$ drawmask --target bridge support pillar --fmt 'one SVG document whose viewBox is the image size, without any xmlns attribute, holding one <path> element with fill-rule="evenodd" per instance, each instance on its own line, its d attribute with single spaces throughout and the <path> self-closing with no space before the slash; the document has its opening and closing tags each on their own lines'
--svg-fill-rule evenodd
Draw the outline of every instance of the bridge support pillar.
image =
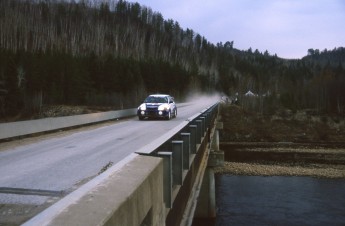
<svg viewBox="0 0 345 226">
<path fill-rule="evenodd" d="M 205 171 L 201 188 L 200 193 L 198 198 L 198 202 L 194 217 L 195 218 L 215 218 L 216 216 L 215 194 L 215 183 L 213 167 L 207 167 Z"/>
<path fill-rule="evenodd" d="M 216 214 L 215 180 L 214 173 L 214 168 L 220 166 L 224 166 L 224 153 L 219 148 L 219 129 L 222 129 L 223 125 L 218 122 L 212 138 L 209 155 L 207 169 L 206 167 L 201 188 L 196 209 L 194 216 L 194 221 L 209 222 L 215 220 Z"/>
</svg>

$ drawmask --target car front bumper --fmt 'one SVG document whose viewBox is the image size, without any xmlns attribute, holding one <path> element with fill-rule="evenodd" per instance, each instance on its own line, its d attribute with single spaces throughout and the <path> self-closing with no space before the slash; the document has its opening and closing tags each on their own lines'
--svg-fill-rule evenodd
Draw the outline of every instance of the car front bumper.
<svg viewBox="0 0 345 226">
<path fill-rule="evenodd" d="M 163 118 L 168 117 L 169 113 L 169 111 L 165 110 L 160 111 L 158 110 L 153 110 L 149 109 L 151 110 L 138 110 L 137 112 L 137 116 L 140 117 L 146 118 L 144 117 L 151 118 Z"/>
</svg>

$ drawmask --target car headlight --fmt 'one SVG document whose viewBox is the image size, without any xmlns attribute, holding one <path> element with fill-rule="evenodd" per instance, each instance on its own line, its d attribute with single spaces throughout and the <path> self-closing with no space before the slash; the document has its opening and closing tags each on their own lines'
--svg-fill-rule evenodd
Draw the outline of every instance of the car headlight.
<svg viewBox="0 0 345 226">
<path fill-rule="evenodd" d="M 145 111 L 146 109 L 146 104 L 141 104 L 138 109 L 141 110 Z"/>
<path fill-rule="evenodd" d="M 169 106 L 165 104 L 163 104 L 159 106 L 158 109 L 160 111 L 167 111 L 169 108 Z"/>
</svg>

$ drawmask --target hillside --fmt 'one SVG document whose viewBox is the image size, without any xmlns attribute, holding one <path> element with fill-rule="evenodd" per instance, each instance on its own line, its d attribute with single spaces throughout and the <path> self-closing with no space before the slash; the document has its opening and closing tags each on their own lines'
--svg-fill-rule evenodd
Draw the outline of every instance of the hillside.
<svg viewBox="0 0 345 226">
<path fill-rule="evenodd" d="M 266 51 L 262 53 L 251 48 L 246 51 L 239 50 L 234 47 L 234 41 L 213 44 L 191 29 L 182 29 L 177 21 L 166 19 L 158 12 L 153 12 L 151 8 L 121 0 L 106 1 L 96 0 L 92 1 L 36 0 L 29 1 L 19 0 L 1 0 L 0 8 L 0 118 L 4 121 L 14 117 L 19 119 L 40 117 L 43 109 L 50 106 L 62 105 L 98 107 L 116 109 L 135 107 L 147 94 L 159 92 L 169 93 L 181 101 L 191 93 L 197 92 L 204 93 L 220 92 L 231 98 L 237 97 L 241 105 L 255 108 L 265 114 L 283 108 L 293 110 L 309 108 L 321 112 L 343 114 L 345 109 L 345 58 L 344 48 L 340 47 L 329 51 L 308 50 L 308 57 L 296 60 L 287 60 L 271 55 Z M 258 95 L 257 100 L 247 100 L 244 95 L 249 90 Z"/>
</svg>

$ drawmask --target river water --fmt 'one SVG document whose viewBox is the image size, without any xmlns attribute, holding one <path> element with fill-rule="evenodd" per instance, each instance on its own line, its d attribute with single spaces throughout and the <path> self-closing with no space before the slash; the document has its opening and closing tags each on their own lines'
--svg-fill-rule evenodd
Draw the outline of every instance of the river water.
<svg viewBox="0 0 345 226">
<path fill-rule="evenodd" d="M 217 211 L 216 226 L 257 225 L 290 225 L 297 226 L 301 225 L 323 226 L 327 225 L 336 226 L 345 225 L 345 180 L 335 179 L 323 179 L 308 177 L 290 177 L 274 176 L 270 177 L 256 176 L 248 176 L 216 175 L 216 195 Z"/>
</svg>

